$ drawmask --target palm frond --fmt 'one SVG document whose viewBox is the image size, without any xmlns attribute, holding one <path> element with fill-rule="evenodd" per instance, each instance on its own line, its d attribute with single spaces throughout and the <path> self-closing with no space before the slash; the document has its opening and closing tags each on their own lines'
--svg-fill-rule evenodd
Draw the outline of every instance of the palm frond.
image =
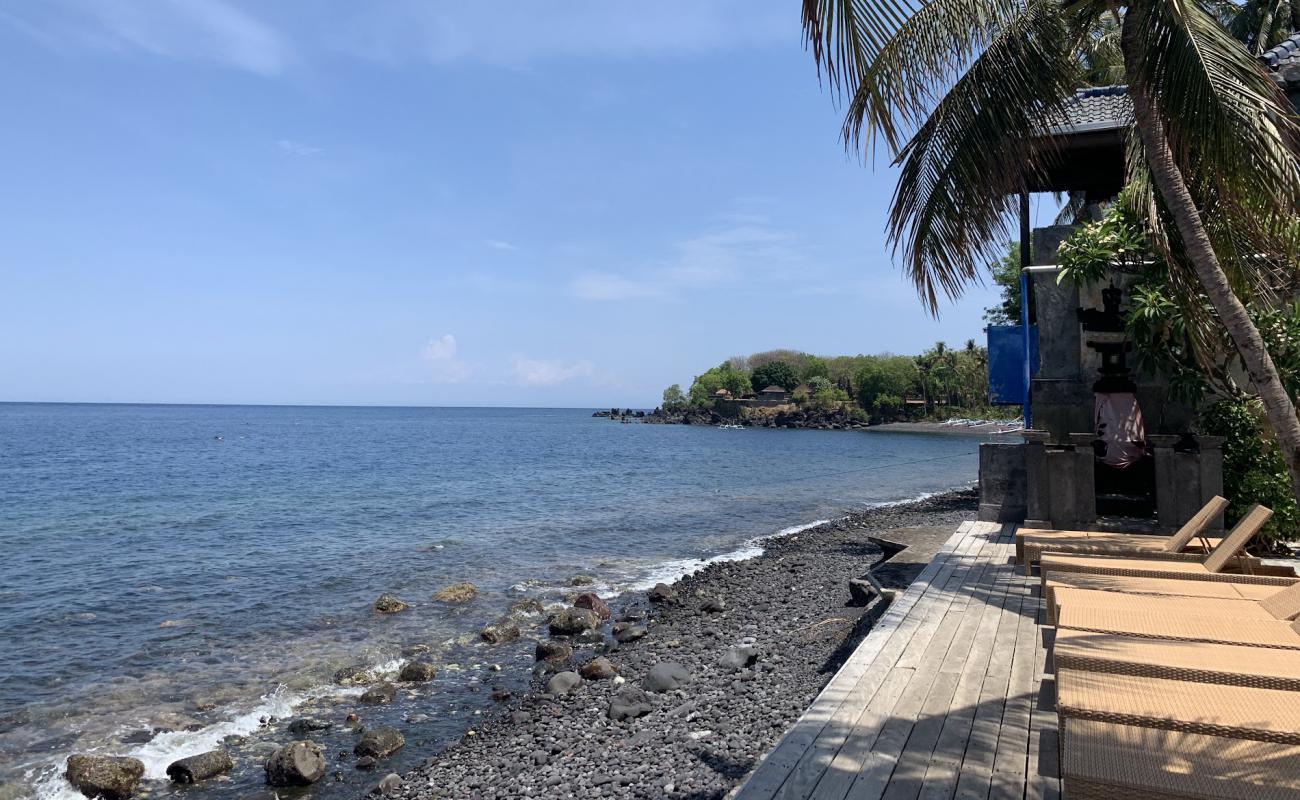
<svg viewBox="0 0 1300 800">
<path fill-rule="evenodd" d="M 1024 188 L 1028 176 L 1045 166 L 1055 154 L 1030 144 L 1034 136 L 1061 119 L 1062 105 L 1078 83 L 1079 66 L 1070 49 L 1070 32 L 1055 0 L 1032 0 L 1021 13 L 1010 20 L 940 100 L 899 155 L 901 173 L 891 207 L 889 237 L 896 250 L 902 250 L 904 268 L 931 312 L 937 313 L 940 293 L 955 300 L 969 283 L 978 281 L 981 267 L 993 257 L 998 244 L 1010 238 L 1009 221 L 1017 193 Z"/>
</svg>

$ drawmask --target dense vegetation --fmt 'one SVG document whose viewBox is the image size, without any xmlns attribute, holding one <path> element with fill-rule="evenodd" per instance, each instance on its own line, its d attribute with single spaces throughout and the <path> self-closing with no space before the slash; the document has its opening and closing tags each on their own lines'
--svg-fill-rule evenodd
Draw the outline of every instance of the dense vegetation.
<svg viewBox="0 0 1300 800">
<path fill-rule="evenodd" d="M 969 339 L 963 348 L 951 348 L 941 341 L 918 356 L 892 355 L 819 356 L 795 350 L 775 350 L 734 357 L 696 376 L 686 392 L 677 383 L 663 391 L 663 409 L 670 410 L 713 406 L 720 390 L 725 390 L 735 399 L 751 396 L 773 385 L 791 393 L 791 402 L 801 407 L 848 410 L 856 416 L 882 421 L 895 421 L 907 418 L 963 416 L 1014 416 L 1019 409 L 991 409 L 987 400 L 987 350 Z"/>
</svg>

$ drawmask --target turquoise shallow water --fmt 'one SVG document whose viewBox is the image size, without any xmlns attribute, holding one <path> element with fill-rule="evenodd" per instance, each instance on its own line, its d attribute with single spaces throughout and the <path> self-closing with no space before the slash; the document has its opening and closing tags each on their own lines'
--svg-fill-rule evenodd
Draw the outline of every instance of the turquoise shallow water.
<svg viewBox="0 0 1300 800">
<path fill-rule="evenodd" d="M 0 678 L 0 782 L 48 797 L 67 796 L 53 769 L 72 750 L 99 747 L 143 756 L 156 776 L 171 758 L 256 729 L 259 716 L 286 714 L 324 688 L 333 669 L 344 663 L 394 664 L 411 642 L 429 642 L 436 654 L 472 641 L 474 632 L 522 595 L 553 595 L 575 572 L 592 575 L 606 594 L 673 577 L 704 559 L 755 553 L 755 538 L 863 506 L 896 501 L 971 483 L 977 472 L 976 438 L 908 433 L 748 430 L 615 423 L 582 410 L 143 406 L 0 404 L 0 544 L 7 579 L 0 588 L 0 642 L 8 656 Z M 481 700 L 448 685 L 421 702 L 431 740 L 454 735 Z M 479 585 L 482 597 L 468 608 L 449 608 L 429 601 L 436 588 L 464 579 Z M 397 618 L 376 617 L 369 605 L 383 591 L 392 591 L 415 605 Z M 215 711 L 195 712 L 196 696 L 218 701 Z M 175 730 L 145 742 L 139 731 Z"/>
</svg>

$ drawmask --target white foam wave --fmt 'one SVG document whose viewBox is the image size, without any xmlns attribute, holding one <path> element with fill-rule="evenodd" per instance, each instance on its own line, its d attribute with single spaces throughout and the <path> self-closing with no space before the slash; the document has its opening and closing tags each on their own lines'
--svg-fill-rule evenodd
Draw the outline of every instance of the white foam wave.
<svg viewBox="0 0 1300 800">
<path fill-rule="evenodd" d="M 337 697 L 359 693 L 361 689 L 332 686 L 322 686 L 308 691 L 294 692 L 281 687 L 263 697 L 251 708 L 231 715 L 223 720 L 194 731 L 171 731 L 158 734 L 149 741 L 124 751 L 114 747 L 112 755 L 125 755 L 140 759 L 145 765 L 144 780 L 167 781 L 166 767 L 178 759 L 217 749 L 227 736 L 247 736 L 259 730 L 267 718 L 286 718 L 305 703 L 329 697 Z M 84 800 L 81 794 L 71 787 L 63 775 L 66 754 L 56 761 L 33 767 L 26 776 L 33 786 L 37 800 Z M 376 671 L 383 673 L 395 672 L 401 662 L 388 662 L 375 667 Z M 95 752 L 95 748 L 88 748 L 85 752 Z"/>
<path fill-rule="evenodd" d="M 671 583 L 715 563 L 742 561 L 762 555 L 764 551 L 763 542 L 774 539 L 797 534 L 830 522 L 830 520 L 823 519 L 781 529 L 774 533 L 748 539 L 734 550 L 706 558 L 692 558 L 674 559 L 658 563 L 652 567 L 638 580 L 626 588 L 632 591 L 643 591 L 651 588 L 658 583 Z"/>
</svg>

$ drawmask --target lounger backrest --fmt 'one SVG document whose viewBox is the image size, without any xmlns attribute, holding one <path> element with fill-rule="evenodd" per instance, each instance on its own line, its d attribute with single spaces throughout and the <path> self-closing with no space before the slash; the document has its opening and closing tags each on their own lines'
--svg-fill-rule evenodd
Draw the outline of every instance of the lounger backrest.
<svg viewBox="0 0 1300 800">
<path fill-rule="evenodd" d="M 1275 618 L 1281 620 L 1294 620 L 1300 616 L 1300 581 L 1290 586 L 1277 592 L 1260 601 L 1261 607 Z"/>
<path fill-rule="evenodd" d="M 1204 567 L 1211 572 L 1221 572 L 1233 558 L 1237 556 L 1249 541 L 1253 538 L 1272 515 L 1273 511 L 1257 503 L 1250 508 L 1228 535 L 1220 542 L 1203 562 Z"/>
<path fill-rule="evenodd" d="M 1228 502 L 1225 498 L 1216 495 L 1200 510 L 1187 521 L 1169 540 L 1163 549 L 1167 552 L 1180 553 L 1190 543 L 1193 538 L 1200 536 L 1213 520 L 1228 506 Z"/>
</svg>

